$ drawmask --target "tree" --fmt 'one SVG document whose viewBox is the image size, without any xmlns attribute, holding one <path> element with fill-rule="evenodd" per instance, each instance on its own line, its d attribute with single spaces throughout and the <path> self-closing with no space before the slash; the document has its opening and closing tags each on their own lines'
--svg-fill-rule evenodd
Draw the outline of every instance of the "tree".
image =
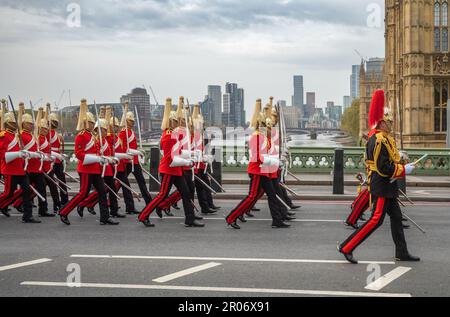
<svg viewBox="0 0 450 317">
<path fill-rule="evenodd" d="M 350 107 L 346 109 L 344 113 L 342 118 L 341 125 L 342 129 L 350 134 L 354 139 L 354 140 L 358 140 L 359 138 L 360 129 L 359 125 L 360 115 L 360 103 L 359 99 L 355 99 Z"/>
</svg>

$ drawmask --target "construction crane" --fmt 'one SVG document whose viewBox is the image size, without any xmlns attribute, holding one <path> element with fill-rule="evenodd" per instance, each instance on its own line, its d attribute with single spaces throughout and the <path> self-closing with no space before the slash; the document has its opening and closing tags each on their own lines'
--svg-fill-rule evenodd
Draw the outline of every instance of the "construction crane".
<svg viewBox="0 0 450 317">
<path fill-rule="evenodd" d="M 368 59 L 363 57 L 361 53 L 356 49 L 353 50 L 356 52 L 356 53 L 361 59 L 364 63 L 366 63 Z"/>
</svg>

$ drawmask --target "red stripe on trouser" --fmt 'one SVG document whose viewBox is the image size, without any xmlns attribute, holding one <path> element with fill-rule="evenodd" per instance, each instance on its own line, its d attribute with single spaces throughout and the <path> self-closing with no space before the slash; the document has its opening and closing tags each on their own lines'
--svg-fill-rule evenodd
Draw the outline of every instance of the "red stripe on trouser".
<svg viewBox="0 0 450 317">
<path fill-rule="evenodd" d="M 11 196 L 13 196 L 11 192 L 12 190 L 11 186 L 12 176 L 10 175 L 4 175 L 4 191 L 0 196 L 0 208 L 7 208 L 11 202 L 10 201 Z"/>
<path fill-rule="evenodd" d="M 369 201 L 370 195 L 368 190 L 366 190 L 360 194 L 354 204 L 354 206 L 351 213 L 346 221 L 350 224 L 355 225 L 358 219 L 359 219 L 363 212 L 365 212 L 369 206 Z"/>
<path fill-rule="evenodd" d="M 157 196 L 146 206 L 138 217 L 139 221 L 143 221 L 147 219 L 156 208 L 161 204 L 168 194 L 170 188 L 171 182 L 171 175 L 163 174 L 163 178 L 161 184 L 160 190 Z"/>
<path fill-rule="evenodd" d="M 82 201 L 79 205 L 79 207 L 86 207 L 90 208 L 95 206 L 98 201 L 98 193 L 99 192 L 95 191 L 92 193 Z M 94 204 L 94 206 L 91 205 Z"/>
<path fill-rule="evenodd" d="M 167 198 L 160 204 L 160 208 L 163 209 L 167 210 L 168 209 L 172 206 L 180 201 L 182 197 L 180 192 L 179 191 L 175 191 L 174 193 Z"/>
<path fill-rule="evenodd" d="M 383 210 L 385 205 L 385 198 L 378 198 L 377 205 L 375 210 L 369 221 L 364 224 L 354 235 L 342 248 L 341 251 L 347 254 L 352 253 L 354 249 L 368 237 L 379 224 L 383 214 Z"/>
<path fill-rule="evenodd" d="M 232 211 L 230 213 L 226 219 L 228 224 L 235 222 L 238 217 L 242 215 L 246 212 L 251 209 L 251 205 L 253 207 L 257 200 L 259 191 L 260 181 L 260 176 L 258 175 L 254 175 L 252 180 L 251 187 L 249 193 L 249 195 Z"/>
<path fill-rule="evenodd" d="M 249 209 L 250 212 L 252 208 L 253 209 L 258 201 L 264 196 L 265 192 L 263 188 L 262 187 L 259 191 L 257 199 L 255 200 L 253 204 Z"/>
<path fill-rule="evenodd" d="M 80 192 L 60 211 L 60 215 L 65 216 L 69 215 L 71 211 L 73 211 L 83 200 L 89 193 L 88 190 L 90 189 L 88 188 L 89 182 L 89 174 L 81 173 L 80 176 Z"/>
<path fill-rule="evenodd" d="M 21 199 L 22 195 L 22 189 L 20 188 L 16 190 L 15 190 L 13 194 L 2 203 L 5 207 L 3 208 L 5 208 L 14 203 L 19 199 Z"/>
</svg>

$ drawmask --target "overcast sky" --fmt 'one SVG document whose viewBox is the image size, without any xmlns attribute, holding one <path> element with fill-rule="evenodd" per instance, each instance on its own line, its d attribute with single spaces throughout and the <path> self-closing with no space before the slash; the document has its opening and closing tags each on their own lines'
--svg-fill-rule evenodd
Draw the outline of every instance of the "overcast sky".
<svg viewBox="0 0 450 317">
<path fill-rule="evenodd" d="M 203 99 L 209 84 L 218 84 L 224 86 L 226 82 L 235 82 L 245 89 L 247 110 L 251 110 L 257 97 L 266 99 L 271 95 L 290 102 L 293 91 L 292 75 L 303 74 L 305 91 L 316 91 L 318 106 L 324 106 L 329 99 L 341 104 L 344 95 L 350 95 L 349 78 L 352 64 L 360 64 L 355 48 L 365 57 L 384 57 L 384 0 L 122 0 L 84 0 L 72 1 L 80 6 L 80 27 L 72 27 L 77 21 L 67 8 L 71 1 L 57 0 L 0 0 L 0 97 L 9 94 L 17 101 L 37 100 L 41 98 L 53 102 L 58 100 L 63 90 L 70 89 L 73 104 L 85 97 L 91 102 L 118 102 L 121 95 L 127 93 L 134 87 L 151 84 L 161 104 L 168 95 L 176 100 L 179 95 L 187 96 L 191 103 Z M 67 93 L 61 103 L 68 103 Z"/>
</svg>

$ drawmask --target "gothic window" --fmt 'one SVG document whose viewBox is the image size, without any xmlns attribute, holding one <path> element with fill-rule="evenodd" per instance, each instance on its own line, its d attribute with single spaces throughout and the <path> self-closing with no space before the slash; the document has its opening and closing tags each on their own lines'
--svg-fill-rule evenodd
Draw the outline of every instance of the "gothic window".
<svg viewBox="0 0 450 317">
<path fill-rule="evenodd" d="M 434 97 L 435 102 L 434 103 L 434 128 L 435 132 L 447 132 L 447 102 L 449 98 L 449 80 L 440 80 L 435 82 Z"/>
<path fill-rule="evenodd" d="M 448 26 L 448 5 L 446 1 L 444 1 L 442 5 L 442 26 Z"/>
<path fill-rule="evenodd" d="M 439 52 L 440 50 L 440 32 L 439 28 L 435 28 L 434 43 L 434 47 L 436 52 Z"/>
<path fill-rule="evenodd" d="M 443 51 L 447 52 L 448 50 L 448 30 L 447 28 L 443 28 L 442 33 L 442 51 Z"/>
<path fill-rule="evenodd" d="M 449 45 L 448 22 L 448 0 L 435 0 L 434 11 L 434 48 L 436 52 L 449 52 Z"/>
<path fill-rule="evenodd" d="M 434 14 L 435 27 L 439 27 L 440 25 L 440 6 L 439 1 L 435 1 Z"/>
</svg>

